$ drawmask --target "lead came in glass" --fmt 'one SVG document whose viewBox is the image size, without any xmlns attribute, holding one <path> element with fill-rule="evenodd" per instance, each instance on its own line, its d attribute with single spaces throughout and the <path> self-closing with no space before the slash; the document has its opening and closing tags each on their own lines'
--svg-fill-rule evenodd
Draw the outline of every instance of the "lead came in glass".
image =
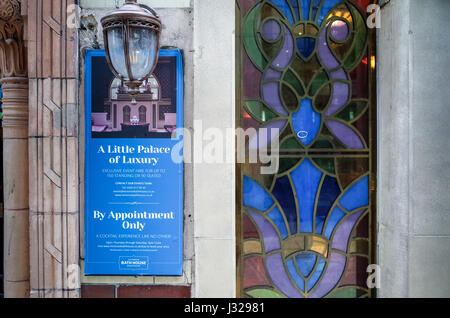
<svg viewBox="0 0 450 318">
<path fill-rule="evenodd" d="M 247 147 L 254 150 L 269 149 L 275 139 L 279 138 L 279 169 L 270 175 L 261 175 L 261 163 L 246 163 L 239 166 L 241 184 L 239 196 L 239 253 L 238 278 L 241 288 L 237 293 L 243 297 L 259 298 L 370 297 L 370 291 L 360 283 L 367 277 L 364 265 L 372 263 L 371 246 L 372 199 L 375 191 L 373 174 L 374 156 L 372 152 L 373 103 L 371 99 L 370 81 L 374 70 L 373 37 L 365 25 L 367 0 L 237 0 L 240 23 L 238 36 L 240 77 L 238 88 L 239 121 L 242 128 L 255 128 L 257 133 L 248 138 Z M 277 128 L 279 133 L 266 132 L 260 128 Z"/>
</svg>

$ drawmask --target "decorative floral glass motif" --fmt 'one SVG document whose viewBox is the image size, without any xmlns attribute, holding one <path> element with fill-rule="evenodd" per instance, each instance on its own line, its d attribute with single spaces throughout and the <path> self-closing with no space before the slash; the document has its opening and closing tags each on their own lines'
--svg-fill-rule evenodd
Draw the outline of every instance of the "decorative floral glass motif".
<svg viewBox="0 0 450 318">
<path fill-rule="evenodd" d="M 275 175 L 262 175 L 259 170 L 260 164 L 244 164 L 240 166 L 241 183 L 239 224 L 240 258 L 238 267 L 240 295 L 244 297 L 366 297 L 370 294 L 366 284 L 368 264 L 373 261 L 370 241 L 375 190 L 373 176 L 373 111 L 370 78 L 375 66 L 375 59 L 369 45 L 369 31 L 366 25 L 366 10 L 369 0 L 237 0 L 240 23 L 239 43 L 241 47 L 238 60 L 241 71 L 239 114 L 242 127 L 258 129 L 248 142 L 249 149 L 267 148 L 276 136 L 280 141 L 280 167 Z M 279 128 L 279 134 L 261 135 L 258 128 Z"/>
</svg>

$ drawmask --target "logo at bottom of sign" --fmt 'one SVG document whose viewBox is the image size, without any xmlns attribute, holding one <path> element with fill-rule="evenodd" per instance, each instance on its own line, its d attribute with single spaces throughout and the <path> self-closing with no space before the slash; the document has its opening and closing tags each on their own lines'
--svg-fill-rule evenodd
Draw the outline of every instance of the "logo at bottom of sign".
<svg viewBox="0 0 450 318">
<path fill-rule="evenodd" d="M 148 270 L 149 262 L 149 261 L 148 257 L 132 257 L 126 256 L 128 257 L 119 257 L 119 269 L 122 270 L 137 270 L 135 269 L 142 270 Z"/>
</svg>

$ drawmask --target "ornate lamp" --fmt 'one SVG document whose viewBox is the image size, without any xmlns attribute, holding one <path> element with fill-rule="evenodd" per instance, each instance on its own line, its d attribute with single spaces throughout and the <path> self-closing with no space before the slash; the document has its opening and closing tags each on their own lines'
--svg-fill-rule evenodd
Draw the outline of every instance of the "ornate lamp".
<svg viewBox="0 0 450 318">
<path fill-rule="evenodd" d="M 122 80 L 128 88 L 128 91 L 132 98 L 132 104 L 136 103 L 135 97 L 139 92 L 139 88 L 146 79 L 150 77 L 156 66 L 158 60 L 160 35 L 161 31 L 161 21 L 155 10 L 145 5 L 137 3 L 137 0 L 126 0 L 125 4 L 120 8 L 109 13 L 101 19 L 103 30 L 106 54 L 108 63 L 111 70 L 116 77 Z"/>
</svg>

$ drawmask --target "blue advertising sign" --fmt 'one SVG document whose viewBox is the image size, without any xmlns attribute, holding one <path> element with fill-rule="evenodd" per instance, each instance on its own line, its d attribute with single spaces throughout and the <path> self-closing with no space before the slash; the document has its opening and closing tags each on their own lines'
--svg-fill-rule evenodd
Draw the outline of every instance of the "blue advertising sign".
<svg viewBox="0 0 450 318">
<path fill-rule="evenodd" d="M 85 275 L 160 275 L 181 276 L 183 264 L 183 163 L 172 160 L 172 151 L 182 152 L 182 141 L 171 139 L 172 133 L 183 126 L 183 77 L 182 56 L 179 50 L 161 50 L 158 64 L 152 76 L 144 82 L 136 99 L 137 104 L 133 104 L 124 84 L 113 76 L 107 64 L 105 52 L 101 50 L 89 50 L 86 55 L 85 105 L 86 123 L 85 164 Z"/>
</svg>

